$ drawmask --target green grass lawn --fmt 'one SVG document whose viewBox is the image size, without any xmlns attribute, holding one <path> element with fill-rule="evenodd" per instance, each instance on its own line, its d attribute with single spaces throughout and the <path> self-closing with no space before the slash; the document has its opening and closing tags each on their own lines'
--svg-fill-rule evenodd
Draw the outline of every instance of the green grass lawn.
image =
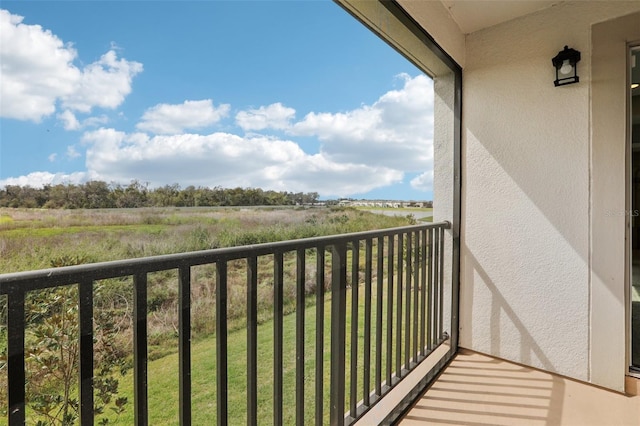
<svg viewBox="0 0 640 426">
<path fill-rule="evenodd" d="M 148 372 L 149 424 L 158 425 L 173 425 L 178 423 L 179 407 L 179 373 L 177 352 L 149 362 Z M 193 424 L 214 424 L 216 419 L 216 336 L 209 336 L 192 343 L 192 408 Z M 228 333 L 228 400 L 230 424 L 246 424 L 246 328 L 242 326 Z M 273 417 L 273 321 L 269 320 L 258 326 L 258 412 L 260 421 L 271 422 Z M 284 343 L 283 347 L 284 365 L 283 373 L 284 391 L 284 424 L 293 424 L 295 420 L 295 377 L 296 317 L 295 312 L 284 317 L 283 325 Z M 315 353 L 316 309 L 312 295 L 305 310 L 305 422 L 312 422 L 314 418 L 315 402 Z M 331 298 L 328 292 L 324 303 L 324 372 L 324 412 L 325 424 L 329 419 Z M 106 413 L 113 424 L 134 424 L 133 370 L 129 370 L 125 376 L 119 378 L 120 384 L 119 397 L 127 397 L 129 402 L 124 413 L 117 417 L 110 412 Z M 346 346 L 346 393 L 345 410 L 349 407 L 350 362 L 352 297 L 353 289 L 347 291 Z M 372 323 L 371 342 L 372 346 L 370 384 L 374 387 L 376 303 L 377 298 L 375 281 L 372 285 Z M 360 330 L 358 340 L 358 400 L 362 398 L 364 335 Z M 364 283 L 358 287 L 358 329 L 362 330 L 364 323 Z M 386 333 L 387 295 L 385 282 L 382 296 L 383 300 L 382 324 L 383 336 L 382 346 L 386 349 Z M 165 346 L 177 348 L 179 342 L 174 338 L 165 342 Z M 384 349 L 381 353 L 384 379 L 387 353 Z M 0 424 L 6 424 L 6 418 L 0 418 Z M 34 419 L 28 408 L 27 418 Z M 396 352 L 395 346 L 391 356 L 395 358 Z"/>
<path fill-rule="evenodd" d="M 216 347 L 215 335 L 192 344 L 192 408 L 193 424 L 214 424 L 216 420 Z M 149 363 L 149 425 L 177 425 L 179 413 L 179 390 L 178 355 L 173 354 Z M 242 328 L 228 333 L 228 388 L 229 424 L 246 424 L 246 330 Z M 258 406 L 259 420 L 268 423 L 273 420 L 273 321 L 268 321 L 258 327 Z M 295 347 L 296 337 L 295 326 L 296 316 L 294 312 L 284 317 L 284 343 L 283 347 L 284 365 L 283 377 L 284 385 L 284 424 L 295 424 Z M 312 423 L 315 415 L 315 323 L 316 307 L 312 305 L 305 309 L 305 423 Z M 324 328 L 324 423 L 329 423 L 329 416 L 331 297 L 326 295 L 324 310 L 325 319 Z M 121 396 L 126 396 L 130 402 L 126 411 L 116 420 L 120 424 L 133 424 L 133 376 L 131 371 L 121 379 Z M 351 290 L 347 296 L 346 346 L 346 396 L 345 409 L 349 409 L 350 362 Z M 372 294 L 372 343 L 370 384 L 374 386 L 375 346 L 375 282 Z M 364 335 L 359 332 L 358 343 L 359 348 L 357 357 L 358 369 L 359 400 L 361 399 L 363 375 Z M 358 321 L 360 330 L 364 324 L 364 285 L 360 285 Z M 382 350 L 383 380 L 385 376 L 386 353 Z M 383 330 L 386 329 L 386 301 L 383 310 Z M 386 347 L 386 330 L 383 335 L 383 348 Z"/>
</svg>

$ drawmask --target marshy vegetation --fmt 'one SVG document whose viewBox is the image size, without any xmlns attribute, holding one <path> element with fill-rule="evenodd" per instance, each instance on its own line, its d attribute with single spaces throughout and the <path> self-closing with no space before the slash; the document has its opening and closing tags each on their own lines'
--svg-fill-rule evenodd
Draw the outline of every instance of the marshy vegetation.
<svg viewBox="0 0 640 426">
<path fill-rule="evenodd" d="M 413 216 L 385 216 L 352 209 L 334 208 L 173 208 L 69 210 L 0 209 L 0 273 L 4 273 L 251 244 L 361 231 L 414 224 Z M 73 287 L 29 293 L 27 301 L 27 386 L 29 422 L 45 424 L 76 424 L 78 411 L 77 384 L 78 343 L 77 288 Z M 129 278 L 99 281 L 94 284 L 95 382 L 96 419 L 106 424 L 120 421 L 130 424 L 132 412 L 132 391 L 131 387 L 133 283 Z M 177 272 L 166 271 L 149 275 L 148 300 L 149 358 L 160 371 L 173 364 L 177 347 Z M 191 296 L 192 334 L 195 357 L 212 353 L 215 340 L 215 265 L 193 267 Z M 228 300 L 229 346 L 241 352 L 246 338 L 242 330 L 246 323 L 246 273 L 243 261 L 229 262 Z M 273 294 L 273 259 L 269 256 L 260 257 L 258 268 L 258 317 L 263 331 L 271 326 Z M 6 298 L 0 296 L 0 406 L 6 406 Z M 295 256 L 285 256 L 284 310 L 289 313 L 295 310 Z M 305 271 L 305 294 L 314 294 L 316 284 L 315 267 Z M 158 380 L 150 382 L 149 395 L 163 395 L 167 385 L 161 372 Z M 206 364 L 193 366 L 194 386 L 198 386 L 198 375 L 205 377 L 213 366 Z M 168 412 L 157 417 L 154 424 L 173 424 L 174 415 Z M 229 371 L 231 377 L 243 378 L 243 364 L 239 362 L 236 371 Z M 205 409 L 199 414 L 206 423 L 210 419 Z M 324 285 L 330 282 L 331 274 L 327 268 Z M 0 424 L 7 418 L 0 407 Z M 240 406 L 235 415 L 242 417 L 244 408 Z M 307 298 L 307 305 L 312 306 L 315 298 Z M 214 386 L 201 383 L 203 390 Z M 240 390 L 245 382 L 238 380 Z"/>
</svg>

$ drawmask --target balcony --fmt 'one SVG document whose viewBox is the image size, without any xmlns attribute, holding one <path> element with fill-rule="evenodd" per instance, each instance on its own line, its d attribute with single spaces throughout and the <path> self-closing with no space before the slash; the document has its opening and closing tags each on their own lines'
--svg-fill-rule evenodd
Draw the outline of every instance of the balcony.
<svg viewBox="0 0 640 426">
<path fill-rule="evenodd" d="M 179 415 L 171 423 L 192 424 L 193 413 L 205 408 L 195 403 L 191 332 L 193 294 L 190 288 L 199 275 L 192 273 L 195 268 L 208 266 L 215 277 L 215 348 L 209 356 L 215 360 L 215 379 L 208 384 L 216 398 L 205 405 L 213 406 L 216 424 L 237 424 L 239 419 L 230 417 L 230 401 L 240 379 L 246 390 L 243 405 L 247 425 L 272 420 L 274 424 L 352 424 L 403 384 L 408 376 L 415 377 L 408 391 L 404 391 L 397 405 L 384 415 L 384 421 L 392 422 L 439 370 L 455 352 L 455 333 L 450 339 L 453 299 L 446 266 L 448 221 L 432 224 L 145 258 L 0 275 L 0 295 L 7 299 L 7 347 L 8 425 L 34 423 L 35 417 L 27 389 L 31 379 L 24 346 L 29 334 L 29 294 L 47 289 L 63 288 L 75 290 L 75 299 L 78 352 L 70 366 L 78 380 L 67 394 L 77 394 L 78 418 L 82 425 L 97 424 L 95 374 L 99 366 L 96 362 L 96 283 L 114 279 L 131 282 L 133 297 L 131 316 L 133 364 L 133 417 L 137 425 L 154 424 L 161 413 L 150 411 L 149 400 L 159 395 L 149 395 L 149 276 L 162 271 L 177 271 L 175 284 L 179 300 L 177 335 Z M 243 277 L 246 281 L 246 345 L 241 349 L 246 355 L 246 377 L 229 374 L 229 364 L 235 361 L 229 346 L 230 324 L 228 316 L 231 268 L 236 276 L 237 265 L 243 265 Z M 259 267 L 266 258 L 271 269 L 268 280 L 273 293 L 270 323 L 273 329 L 267 343 L 273 353 L 268 359 L 258 358 L 258 347 L 266 344 L 258 338 L 258 303 Z M 265 389 L 259 385 L 266 364 L 271 387 L 267 407 L 259 402 Z M 295 307 L 286 312 L 283 294 L 286 289 L 295 293 Z M 310 295 L 306 288 L 310 271 L 314 271 L 314 288 Z M 294 323 L 294 338 L 285 335 L 286 324 Z M 427 371 L 416 370 L 431 364 Z M 46 315 L 36 320 L 46 323 Z"/>
<path fill-rule="evenodd" d="M 586 426 L 617 425 L 640 425 L 640 411 L 639 380 L 627 378 L 627 395 L 622 394 L 553 374 L 466 350 L 460 350 L 451 363 L 431 386 L 416 402 L 401 421 L 401 425 L 523 425 L 579 425 Z"/>
<path fill-rule="evenodd" d="M 247 396 L 242 403 L 247 422 L 339 424 L 391 422 L 403 415 L 403 424 L 640 424 L 638 397 L 621 393 L 637 394 L 638 382 L 630 379 L 631 331 L 634 299 L 630 298 L 636 220 L 634 198 L 638 174 L 631 174 L 636 141 L 628 132 L 639 123 L 629 114 L 638 99 L 629 61 L 640 37 L 640 2 L 441 2 L 336 0 L 340 5 L 434 79 L 434 193 L 449 224 L 179 255 L 0 277 L 0 296 L 8 303 L 8 420 L 13 426 L 31 418 L 25 388 L 25 301 L 31 292 L 44 288 L 71 286 L 78 289 L 81 357 L 78 366 L 81 423 L 92 424 L 94 355 L 92 319 L 95 281 L 118 278 L 132 280 L 135 290 L 133 356 L 136 424 L 154 423 L 148 392 L 147 284 L 149 274 L 164 270 L 179 271 L 180 306 L 179 329 L 180 424 L 191 424 L 193 413 L 203 408 L 193 401 L 189 287 L 195 278 L 191 271 L 201 265 L 211 265 L 216 284 L 216 361 L 214 415 L 217 424 L 230 424 L 230 383 L 245 379 Z M 246 379 L 230 376 L 227 315 L 229 262 L 246 263 Z M 272 357 L 257 359 L 256 262 L 265 256 L 272 264 Z M 580 83 L 557 89 L 553 84 L 551 58 L 567 43 L 583 51 Z M 289 283 L 283 271 L 292 260 L 299 272 L 315 268 L 315 295 L 304 298 L 302 272 Z M 522 363 L 514 364 L 474 352 L 458 351 L 457 282 L 461 284 L 461 345 Z M 260 403 L 258 368 L 267 364 L 271 382 L 266 411 Z M 289 284 L 296 288 L 295 314 L 286 315 L 282 294 Z M 295 322 L 294 340 L 285 340 L 284 322 Z M 293 370 L 294 392 L 286 391 L 287 375 Z M 561 377 L 522 365 L 563 373 Z M 586 380 L 611 390 L 587 385 Z M 304 363 L 310 356 L 312 370 Z"/>
</svg>

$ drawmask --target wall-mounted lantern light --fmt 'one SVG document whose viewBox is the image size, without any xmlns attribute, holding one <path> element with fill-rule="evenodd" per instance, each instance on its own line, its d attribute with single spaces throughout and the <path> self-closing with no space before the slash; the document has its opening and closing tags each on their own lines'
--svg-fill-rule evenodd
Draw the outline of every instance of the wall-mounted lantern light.
<svg viewBox="0 0 640 426">
<path fill-rule="evenodd" d="M 551 60 L 556 70 L 556 78 L 554 82 L 555 87 L 579 82 L 579 78 L 577 74 L 577 62 L 579 62 L 581 58 L 580 52 L 567 46 L 564 46 L 564 50 L 561 51 Z"/>
</svg>

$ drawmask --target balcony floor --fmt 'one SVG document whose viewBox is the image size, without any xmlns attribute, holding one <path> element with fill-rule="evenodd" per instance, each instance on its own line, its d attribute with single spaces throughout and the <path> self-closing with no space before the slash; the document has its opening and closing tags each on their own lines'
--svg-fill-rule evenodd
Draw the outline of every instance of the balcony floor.
<svg viewBox="0 0 640 426">
<path fill-rule="evenodd" d="M 439 378 L 409 411 L 400 424 L 404 426 L 415 425 L 554 425 L 593 425 L 597 426 L 640 425 L 640 398 L 637 394 L 638 381 L 629 379 L 629 387 L 635 387 L 635 396 L 628 396 L 555 375 L 462 349 Z"/>
</svg>

